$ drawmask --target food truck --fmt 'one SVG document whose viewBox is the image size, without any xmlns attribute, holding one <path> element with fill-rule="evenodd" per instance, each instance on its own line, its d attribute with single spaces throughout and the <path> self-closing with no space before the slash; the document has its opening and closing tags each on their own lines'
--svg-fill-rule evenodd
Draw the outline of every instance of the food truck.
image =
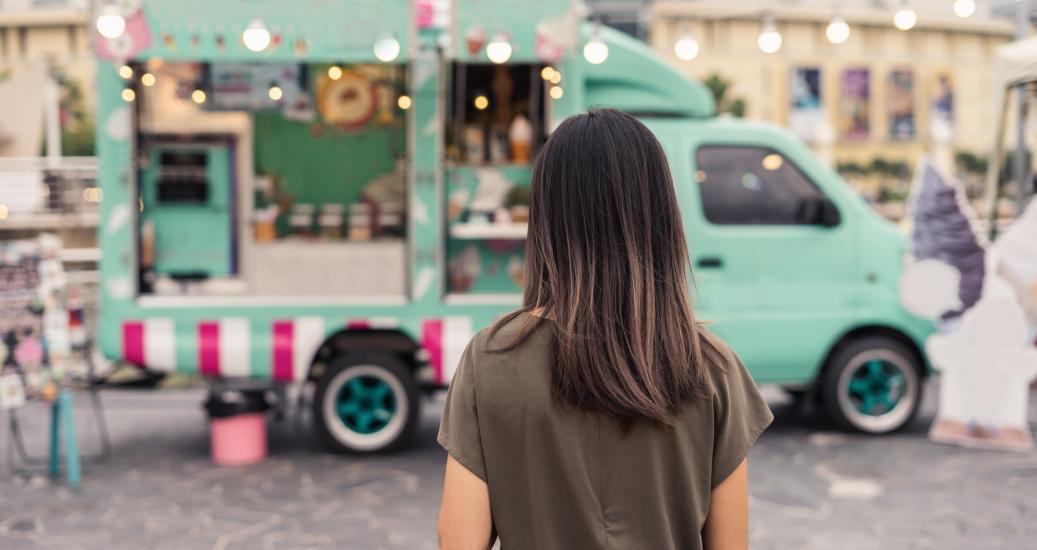
<svg viewBox="0 0 1037 550">
<path fill-rule="evenodd" d="M 697 313 L 739 353 L 756 379 L 821 396 L 826 411 L 845 427 L 880 434 L 904 426 L 917 409 L 926 366 L 920 343 L 932 327 L 902 310 L 895 290 L 905 246 L 902 236 L 861 201 L 842 180 L 781 127 L 717 117 L 709 89 L 677 72 L 641 41 L 585 20 L 579 1 L 369 0 L 221 3 L 197 0 L 157 0 L 107 4 L 98 14 L 98 137 L 103 200 L 99 239 L 103 255 L 99 344 L 108 357 L 156 371 L 198 374 L 216 379 L 314 384 L 313 411 L 315 429 L 337 449 L 362 453 L 401 448 L 416 428 L 421 393 L 446 388 L 467 343 L 476 331 L 520 304 L 531 162 L 553 128 L 566 117 L 600 105 L 637 115 L 655 132 L 668 154 L 694 260 Z"/>
</svg>

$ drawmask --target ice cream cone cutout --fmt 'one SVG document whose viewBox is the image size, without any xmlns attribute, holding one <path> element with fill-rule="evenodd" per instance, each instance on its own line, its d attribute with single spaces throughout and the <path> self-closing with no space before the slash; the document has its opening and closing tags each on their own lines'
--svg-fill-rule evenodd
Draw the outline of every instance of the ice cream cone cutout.
<svg viewBox="0 0 1037 550">
<path fill-rule="evenodd" d="M 990 280 L 981 299 L 963 314 L 959 325 L 927 339 L 926 350 L 931 363 L 939 373 L 940 392 L 937 416 L 929 432 L 930 439 L 937 442 L 1002 450 L 1025 451 L 1033 449 L 1034 443 L 1027 421 L 1029 384 L 1037 375 L 1037 349 L 1030 343 L 1023 309 L 1002 281 Z M 919 315 L 937 317 L 946 311 L 952 311 L 959 302 L 956 295 L 958 275 L 955 269 L 934 259 L 911 265 L 901 280 L 901 295 L 906 307 Z"/>
<path fill-rule="evenodd" d="M 1037 350 L 1027 340 L 1027 329 L 1022 309 L 1010 295 L 983 297 L 974 307 L 965 313 L 961 329 L 949 334 L 934 335 L 927 341 L 926 348 L 931 361 L 941 373 L 941 398 L 938 416 L 928 435 L 934 441 L 1008 450 L 1029 450 L 1033 448 L 1033 439 L 1027 423 L 1029 384 L 1037 374 Z"/>
</svg>

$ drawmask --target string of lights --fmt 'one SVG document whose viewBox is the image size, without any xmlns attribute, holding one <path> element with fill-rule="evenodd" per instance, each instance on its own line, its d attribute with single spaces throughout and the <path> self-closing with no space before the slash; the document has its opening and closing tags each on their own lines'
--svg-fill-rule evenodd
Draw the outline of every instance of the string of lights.
<svg viewBox="0 0 1037 550">
<path fill-rule="evenodd" d="M 96 27 L 100 35 L 108 39 L 117 39 L 126 31 L 126 21 L 112 2 L 100 7 L 96 20 Z M 760 50 L 767 54 L 777 53 L 782 48 L 783 38 L 773 14 L 765 12 L 761 19 L 761 28 L 757 43 Z M 242 32 L 241 41 L 248 50 L 259 53 L 268 49 L 272 42 L 272 34 L 261 19 L 253 19 Z M 596 21 L 590 36 L 582 50 L 585 61 L 595 65 L 603 63 L 608 59 L 608 45 L 601 39 L 600 21 Z M 692 33 L 690 25 L 686 22 L 680 35 L 674 44 L 674 53 L 681 61 L 692 61 L 700 54 L 701 46 Z M 508 62 L 512 55 L 513 47 L 506 33 L 501 32 L 494 35 L 485 47 L 486 56 L 492 63 L 501 64 Z M 851 27 L 836 5 L 826 27 L 825 36 L 834 45 L 844 44 L 851 36 Z M 401 45 L 393 34 L 384 34 L 373 43 L 372 50 L 377 59 L 386 63 L 395 61 L 401 52 Z M 893 26 L 902 31 L 909 31 L 917 25 L 919 17 L 908 0 L 901 0 L 892 18 Z M 976 11 L 976 0 L 953 0 L 950 8 L 958 18 L 970 18 Z"/>
<path fill-rule="evenodd" d="M 764 12 L 761 18 L 760 29 L 757 42 L 758 47 L 763 53 L 772 54 L 779 52 L 783 43 L 783 37 L 777 25 L 778 21 L 772 13 Z M 700 54 L 701 46 L 692 33 L 690 21 L 685 21 L 681 32 L 674 44 L 674 53 L 681 61 L 692 61 Z M 834 45 L 844 44 L 851 36 L 851 26 L 843 16 L 837 4 L 825 29 L 825 35 L 828 41 Z M 912 7 L 909 0 L 901 0 L 892 16 L 893 26 L 902 31 L 909 31 L 917 26 L 919 19 L 918 15 Z M 976 11 L 976 0 L 954 0 L 951 5 L 952 12 L 959 18 L 970 18 Z"/>
</svg>

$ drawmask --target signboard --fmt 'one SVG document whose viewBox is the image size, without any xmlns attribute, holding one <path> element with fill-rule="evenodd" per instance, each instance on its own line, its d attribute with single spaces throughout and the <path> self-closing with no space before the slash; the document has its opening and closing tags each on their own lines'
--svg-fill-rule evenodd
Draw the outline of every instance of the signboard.
<svg viewBox="0 0 1037 550">
<path fill-rule="evenodd" d="M 67 286 L 62 264 L 56 255 L 61 246 L 59 240 L 50 235 L 42 235 L 36 240 L 19 240 L 0 243 L 0 303 L 5 304 L 0 310 L 0 408 L 10 408 L 21 405 L 27 395 L 31 398 L 42 395 L 56 375 L 64 372 L 65 360 L 71 351 L 68 327 L 68 313 L 64 306 L 64 299 Z"/>
<path fill-rule="evenodd" d="M 841 81 L 840 116 L 839 125 L 840 135 L 846 140 L 863 140 L 868 138 L 870 134 L 870 74 L 868 68 L 850 68 L 843 71 Z"/>
<path fill-rule="evenodd" d="M 13 373 L 0 375 L 0 409 L 7 410 L 22 407 L 25 403 L 25 393 L 21 378 L 16 374 Z"/>
<path fill-rule="evenodd" d="M 301 65 L 293 63 L 211 63 L 209 77 L 210 100 L 205 104 L 209 110 L 249 110 L 280 109 L 294 105 L 302 98 L 306 98 L 301 85 L 303 78 Z"/>
<path fill-rule="evenodd" d="M 816 142 L 821 139 L 828 126 L 822 103 L 821 82 L 821 69 L 799 67 L 791 70 L 789 90 L 790 106 L 788 121 L 789 130 L 802 139 L 809 142 Z"/>
<path fill-rule="evenodd" d="M 942 72 L 934 76 L 933 87 L 930 97 L 929 130 L 931 138 L 937 143 L 948 143 L 952 141 L 955 133 L 954 120 L 954 85 L 952 73 Z"/>
<path fill-rule="evenodd" d="M 912 140 L 915 136 L 914 81 L 913 71 L 908 70 L 893 70 L 890 75 L 888 90 L 889 132 L 889 138 L 896 140 Z"/>
</svg>

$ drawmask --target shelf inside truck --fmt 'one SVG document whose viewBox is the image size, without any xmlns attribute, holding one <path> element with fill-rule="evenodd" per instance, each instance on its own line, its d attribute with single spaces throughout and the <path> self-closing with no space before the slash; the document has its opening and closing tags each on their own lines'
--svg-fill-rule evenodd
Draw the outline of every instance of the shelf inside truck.
<svg viewBox="0 0 1037 550">
<path fill-rule="evenodd" d="M 527 234 L 528 224 L 524 223 L 458 223 L 450 226 L 450 236 L 455 239 L 474 240 L 484 239 L 507 240 L 524 240 Z"/>
</svg>

